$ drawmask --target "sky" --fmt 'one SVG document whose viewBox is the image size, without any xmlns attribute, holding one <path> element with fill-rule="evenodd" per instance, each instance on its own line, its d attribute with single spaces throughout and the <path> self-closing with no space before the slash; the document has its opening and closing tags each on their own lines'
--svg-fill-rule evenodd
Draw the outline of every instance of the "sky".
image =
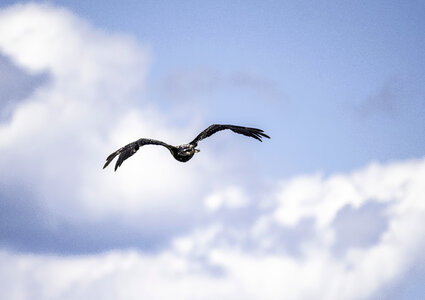
<svg viewBox="0 0 425 300">
<path fill-rule="evenodd" d="M 4 1 L 0 2 L 0 286 L 4 299 L 385 299 L 422 299 L 425 292 L 425 141 L 425 40 L 424 1 L 110 1 Z M 176 162 L 163 147 L 144 146 L 115 172 L 112 168 L 102 169 L 106 156 L 120 147 L 141 137 L 158 139 L 174 145 L 190 142 L 201 130 L 214 123 L 261 127 L 272 139 L 261 142 L 223 130 L 198 144 L 201 150 L 187 163 Z"/>
</svg>

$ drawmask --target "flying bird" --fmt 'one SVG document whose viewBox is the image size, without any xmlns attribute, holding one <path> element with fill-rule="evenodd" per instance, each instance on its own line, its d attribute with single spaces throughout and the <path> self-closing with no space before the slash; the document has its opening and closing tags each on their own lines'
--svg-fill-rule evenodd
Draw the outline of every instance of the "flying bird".
<svg viewBox="0 0 425 300">
<path fill-rule="evenodd" d="M 123 147 L 112 153 L 106 158 L 106 162 L 103 168 L 106 168 L 117 155 L 119 155 L 118 159 L 115 165 L 115 172 L 125 160 L 135 154 L 141 146 L 148 145 L 160 145 L 166 147 L 171 153 L 175 159 L 181 162 L 188 162 L 195 154 L 201 150 L 196 149 L 198 142 L 208 137 L 221 130 L 229 129 L 236 133 L 257 139 L 261 142 L 263 137 L 270 138 L 269 136 L 264 133 L 261 129 L 231 125 L 227 125 L 213 124 L 200 133 L 194 140 L 187 144 L 177 146 L 173 146 L 157 140 L 142 138 Z"/>
</svg>

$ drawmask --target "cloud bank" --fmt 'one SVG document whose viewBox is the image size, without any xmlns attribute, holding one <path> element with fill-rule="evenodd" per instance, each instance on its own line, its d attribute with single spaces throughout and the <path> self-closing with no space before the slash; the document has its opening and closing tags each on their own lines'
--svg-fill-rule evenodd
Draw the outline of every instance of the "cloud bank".
<svg viewBox="0 0 425 300">
<path fill-rule="evenodd" d="M 361 299 L 369 297 L 399 277 L 416 262 L 420 260 L 425 244 L 425 208 L 424 201 L 425 159 L 385 165 L 373 164 L 350 174 L 339 174 L 324 178 L 317 175 L 302 176 L 281 183 L 275 190 L 272 203 L 266 211 L 255 216 L 249 226 L 240 227 L 232 223 L 211 222 L 208 226 L 198 228 L 189 233 L 174 239 L 171 245 L 153 254 L 148 254 L 135 250 L 117 250 L 97 255 L 73 256 L 69 257 L 38 255 L 22 255 L 2 250 L 0 257 L 2 267 L 0 274 L 8 298 L 25 299 L 90 299 L 98 297 L 109 299 L 163 299 L 167 298 L 180 299 L 280 299 L 289 297 L 295 299 Z M 380 203 L 384 205 L 372 207 L 371 214 L 384 216 L 385 225 L 374 240 L 361 243 L 347 243 L 344 236 L 338 235 L 339 225 L 335 221 L 347 206 L 358 212 L 369 203 Z M 364 214 L 354 214 L 357 218 L 350 233 L 355 238 L 365 230 L 361 226 L 374 226 L 373 222 L 365 223 Z M 310 217 L 309 230 L 301 230 L 302 221 Z M 286 247 L 288 243 L 293 243 L 298 249 L 296 254 Z M 344 244 L 342 248 L 336 249 L 341 239 Z M 283 213 L 287 208 L 293 213 L 287 215 Z M 298 239 L 290 238 L 296 232 Z"/>
<path fill-rule="evenodd" d="M 45 239 L 55 239 L 60 235 L 78 228 L 84 239 L 90 240 L 86 228 L 93 228 L 93 235 L 105 235 L 114 233 L 99 233 L 100 228 L 112 222 L 118 222 L 128 229 L 131 241 L 152 235 L 152 230 L 146 227 L 155 228 L 163 235 L 191 222 L 186 216 L 204 207 L 198 200 L 200 190 L 208 187 L 208 182 L 214 183 L 214 175 L 220 172 L 218 167 L 212 167 L 207 152 L 203 156 L 205 160 L 186 166 L 175 164 L 166 150 L 146 147 L 142 150 L 143 154 L 132 158 L 133 162 L 116 173 L 101 170 L 105 157 L 115 149 L 142 136 L 155 137 L 174 143 L 179 143 L 191 137 L 189 129 L 194 122 L 186 124 L 187 128 L 171 128 L 166 117 L 149 102 L 141 96 L 149 62 L 149 51 L 132 38 L 123 34 L 108 33 L 96 28 L 66 10 L 48 5 L 27 4 L 13 6 L 2 11 L 0 21 L 0 51 L 12 64 L 27 72 L 29 77 L 48 73 L 49 80 L 35 87 L 30 95 L 16 103 L 9 119 L 0 125 L 0 168 L 4 171 L 0 173 L 2 206 L 5 215 L 26 215 L 32 222 L 7 222 L 3 230 L 3 239 L 13 239 L 16 246 L 20 246 L 24 235 L 12 235 L 16 231 L 24 233 L 29 231 L 42 235 L 47 232 Z M 211 174 L 211 181 L 195 174 Z M 170 222 L 157 221 L 166 217 Z M 167 181 L 167 189 L 162 188 Z M 144 228 L 140 238 L 140 228 Z"/>
<path fill-rule="evenodd" d="M 287 179 L 274 179 L 268 184 L 257 184 L 245 173 L 243 182 L 232 179 L 240 167 L 239 158 L 231 162 L 223 152 L 220 162 L 211 158 L 218 153 L 201 152 L 202 157 L 186 165 L 175 163 L 165 149 L 142 148 L 143 155 L 135 156 L 116 173 L 101 169 L 105 157 L 116 148 L 143 135 L 155 137 L 175 143 L 191 138 L 191 128 L 199 126 L 198 120 L 190 120 L 186 127 L 175 128 L 153 102 L 143 97 L 144 79 L 148 72 L 149 51 L 129 36 L 101 31 L 66 10 L 49 5 L 14 5 L 0 12 L 0 51 L 10 65 L 24 71 L 31 78 L 46 74 L 48 79 L 32 82 L 30 92 L 17 95 L 9 117 L 0 123 L 0 285 L 3 297 L 10 299 L 310 299 L 361 299 L 371 297 L 400 278 L 416 263 L 424 260 L 421 256 L 425 247 L 425 158 L 383 164 L 373 163 L 353 172 L 329 175 L 309 174 Z"/>
</svg>

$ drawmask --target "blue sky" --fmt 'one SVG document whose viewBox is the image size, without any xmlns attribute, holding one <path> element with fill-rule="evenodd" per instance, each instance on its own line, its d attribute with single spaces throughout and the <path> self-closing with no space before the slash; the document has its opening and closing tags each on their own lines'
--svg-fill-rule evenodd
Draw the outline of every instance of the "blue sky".
<svg viewBox="0 0 425 300">
<path fill-rule="evenodd" d="M 322 299 L 359 298 L 419 299 L 425 291 L 419 285 L 425 274 L 424 250 L 425 246 L 423 195 L 425 132 L 425 36 L 425 3 L 418 1 L 333 2 L 329 1 L 85 1 L 16 2 L 3 0 L 0 6 L 0 169 L 0 263 L 9 271 L 26 260 L 29 270 L 14 272 L 7 291 L 10 298 L 22 289 L 25 300 L 37 290 L 38 299 L 91 299 L 102 288 L 122 299 L 136 299 L 149 289 L 125 278 L 152 278 L 151 299 L 164 299 L 163 287 L 178 299 L 226 299 L 281 299 L 284 294 L 296 299 L 310 299 L 312 294 Z M 211 123 L 229 123 L 263 128 L 272 138 L 262 143 L 224 131 L 202 142 L 199 153 L 187 164 L 176 163 L 165 150 L 147 146 L 115 172 L 100 169 L 108 153 L 140 136 L 161 139 L 172 144 L 186 143 Z M 93 265 L 100 269 L 110 265 L 110 273 L 99 273 L 95 284 L 85 272 Z M 60 268 L 66 270 L 61 281 L 49 286 Z M 194 284 L 204 287 L 205 294 L 200 290 L 184 291 Z M 36 265 L 49 265 L 44 273 Z M 268 283 L 258 279 L 268 274 Z M 130 260 L 136 267 L 125 267 Z M 133 293 L 122 294 L 123 288 Z"/>
<path fill-rule="evenodd" d="M 384 1 L 371 3 L 294 2 L 222 1 L 197 3 L 193 2 L 130 1 L 119 5 L 116 1 L 94 2 L 68 1 L 53 1 L 69 8 L 95 25 L 109 31 L 131 34 L 152 50 L 152 61 L 147 82 L 147 94 L 162 107 L 177 106 L 191 107 L 195 101 L 209 122 L 234 120 L 240 122 L 248 122 L 263 115 L 262 122 L 284 146 L 274 145 L 269 155 L 281 154 L 281 161 L 285 166 L 278 175 L 288 176 L 295 173 L 318 170 L 331 171 L 345 170 L 363 165 L 371 160 L 388 161 L 394 159 L 422 156 L 424 141 L 421 135 L 425 127 L 422 115 L 424 111 L 424 56 L 422 52 L 425 42 L 422 33 L 425 26 L 421 16 L 425 9 L 423 4 Z M 166 83 L 182 72 L 187 74 L 189 81 L 201 73 L 206 73 L 204 81 L 188 82 L 183 77 L 176 88 Z"/>
<path fill-rule="evenodd" d="M 93 2 L 69 1 L 53 1 L 69 8 L 95 25 L 112 32 L 117 31 L 132 35 L 152 50 L 152 60 L 147 81 L 147 96 L 162 107 L 180 106 L 184 112 L 196 102 L 197 115 L 201 112 L 209 122 L 252 122 L 262 116 L 260 124 L 274 134 L 277 143 L 265 150 L 267 155 L 280 156 L 280 163 L 285 166 L 278 172 L 270 168 L 265 172 L 285 176 L 301 172 L 320 170 L 327 172 L 345 170 L 361 166 L 372 160 L 384 161 L 421 156 L 425 145 L 422 136 L 425 126 L 422 115 L 425 111 L 424 98 L 425 60 L 422 50 L 425 46 L 423 14 L 425 7 L 421 1 L 405 3 L 400 1 L 352 2 L 344 3 L 324 1 L 231 1 L 198 2 L 194 1 L 130 1 L 118 5 L 116 1 Z M 170 82 L 182 73 L 187 75 L 174 88 Z M 201 72 L 208 78 L 193 80 Z"/>
</svg>

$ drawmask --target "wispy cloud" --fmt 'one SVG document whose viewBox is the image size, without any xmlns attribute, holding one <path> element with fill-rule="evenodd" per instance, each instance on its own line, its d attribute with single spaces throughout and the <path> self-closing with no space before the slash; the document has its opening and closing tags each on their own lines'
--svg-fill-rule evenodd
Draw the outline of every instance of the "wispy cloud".
<svg viewBox="0 0 425 300">
<path fill-rule="evenodd" d="M 199 67 L 197 68 L 176 70 L 168 74 L 163 81 L 162 87 L 168 97 L 175 98 L 179 100 L 191 100 L 203 94 L 213 94 L 221 90 L 247 91 L 261 97 L 261 101 L 280 101 L 285 98 L 277 83 L 270 79 L 245 71 L 241 71 L 224 73 L 209 67 Z"/>
<path fill-rule="evenodd" d="M 410 101 L 409 96 L 406 90 L 406 86 L 403 81 L 400 77 L 393 77 L 385 82 L 383 86 L 377 91 L 372 94 L 364 101 L 358 106 L 358 113 L 366 117 L 375 114 L 384 114 L 389 115 L 393 117 L 397 116 L 404 107 L 406 103 Z"/>
</svg>

